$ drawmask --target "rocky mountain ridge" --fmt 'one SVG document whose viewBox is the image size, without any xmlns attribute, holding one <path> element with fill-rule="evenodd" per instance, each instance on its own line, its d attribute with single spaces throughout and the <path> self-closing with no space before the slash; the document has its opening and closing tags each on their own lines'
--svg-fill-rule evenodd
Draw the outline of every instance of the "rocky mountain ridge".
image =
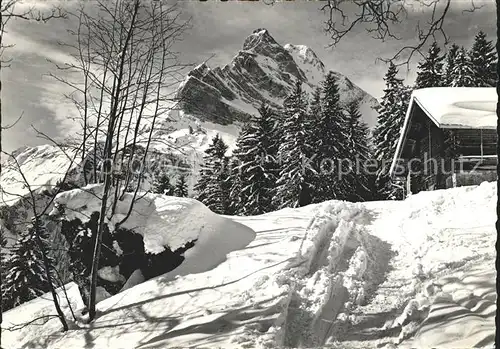
<svg viewBox="0 0 500 349">
<path fill-rule="evenodd" d="M 224 125 L 246 120 L 264 102 L 276 108 L 280 107 L 283 101 L 290 92 L 297 80 L 303 82 L 305 91 L 311 93 L 320 83 L 328 72 L 324 64 L 308 46 L 287 44 L 283 46 L 277 43 L 266 29 L 258 29 L 246 38 L 242 48 L 228 65 L 221 67 L 210 68 L 207 63 L 202 63 L 189 72 L 185 80 L 181 83 L 177 92 L 177 97 L 181 99 L 180 108 L 184 114 L 192 115 L 203 121 L 209 121 Z M 378 106 L 377 100 L 350 81 L 347 77 L 340 73 L 334 72 L 337 77 L 342 104 L 347 103 L 355 100 L 359 102 L 364 121 L 372 128 L 376 122 L 376 111 L 372 109 Z"/>
</svg>

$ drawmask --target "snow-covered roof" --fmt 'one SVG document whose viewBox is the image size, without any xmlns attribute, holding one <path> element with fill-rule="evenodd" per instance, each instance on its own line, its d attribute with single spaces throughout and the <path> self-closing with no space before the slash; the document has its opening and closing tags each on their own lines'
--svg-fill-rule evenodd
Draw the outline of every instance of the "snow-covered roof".
<svg viewBox="0 0 500 349">
<path fill-rule="evenodd" d="M 418 105 L 423 112 L 440 128 L 459 129 L 496 129 L 497 120 L 496 111 L 496 106 L 498 98 L 495 87 L 434 87 L 432 88 L 426 88 L 413 91 L 405 117 L 404 123 L 400 135 L 390 170 L 390 174 L 392 174 L 399 157 L 403 148 L 410 121 L 411 113 L 415 105 Z"/>
<path fill-rule="evenodd" d="M 410 109 L 412 103 L 417 103 L 421 108 L 436 125 L 441 128 L 467 128 L 496 129 L 496 110 L 497 96 L 495 88 L 461 87 L 437 87 L 415 90 L 412 94 L 412 98 L 409 108 Z M 410 117 L 407 113 L 406 118 Z"/>
</svg>

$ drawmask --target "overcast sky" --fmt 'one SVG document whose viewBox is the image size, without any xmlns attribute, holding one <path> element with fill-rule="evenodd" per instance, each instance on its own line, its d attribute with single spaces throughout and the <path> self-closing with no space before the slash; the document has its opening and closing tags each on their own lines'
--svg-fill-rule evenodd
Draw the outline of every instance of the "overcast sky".
<svg viewBox="0 0 500 349">
<path fill-rule="evenodd" d="M 421 11 L 410 12 L 410 19 L 396 29 L 403 38 L 398 41 L 381 42 L 373 39 L 361 28 L 349 35 L 336 47 L 328 48 L 330 40 L 323 30 L 325 17 L 319 10 L 321 2 L 278 2 L 271 6 L 260 2 L 213 2 L 181 1 L 180 5 L 185 19 L 190 18 L 192 26 L 177 47 L 186 62 L 198 63 L 212 57 L 208 64 L 213 67 L 227 64 L 242 47 L 244 39 L 256 28 L 266 28 L 279 44 L 290 43 L 308 45 L 325 64 L 327 68 L 345 74 L 355 83 L 378 99 L 382 95 L 384 85 L 382 80 L 387 68 L 385 64 L 376 61 L 376 57 L 387 57 L 392 55 L 401 47 L 415 42 L 415 25 L 417 19 L 425 20 L 429 14 Z M 49 61 L 66 62 L 69 56 L 57 42 L 68 40 L 66 30 L 76 24 L 71 21 L 55 20 L 47 23 L 28 23 L 24 21 L 13 21 L 9 23 L 7 42 L 16 45 L 7 52 L 12 61 L 11 67 L 2 71 L 3 87 L 3 103 L 5 123 L 14 120 L 23 112 L 23 118 L 15 127 L 4 132 L 4 148 L 9 151 L 21 146 L 48 143 L 35 137 L 31 125 L 53 137 L 65 136 L 74 131 L 75 124 L 65 118 L 72 113 L 71 106 L 63 102 L 63 88 L 44 74 L 56 71 Z M 484 30 L 492 40 L 495 32 L 495 1 L 485 1 L 483 8 L 472 13 L 462 11 L 470 5 L 470 0 L 453 0 L 451 11 L 446 20 L 445 29 L 452 42 L 469 47 L 478 30 Z M 416 58 L 412 69 L 401 68 L 400 75 L 407 78 L 408 84 L 414 79 Z M 71 5 L 76 2 L 64 2 Z"/>
</svg>

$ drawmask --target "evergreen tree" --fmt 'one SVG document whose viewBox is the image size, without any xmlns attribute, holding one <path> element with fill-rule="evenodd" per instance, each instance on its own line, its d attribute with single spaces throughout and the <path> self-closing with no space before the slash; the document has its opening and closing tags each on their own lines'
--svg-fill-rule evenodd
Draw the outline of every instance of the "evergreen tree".
<svg viewBox="0 0 500 349">
<path fill-rule="evenodd" d="M 495 49 L 491 41 L 487 41 L 485 32 L 481 31 L 475 36 L 475 41 L 469 54 L 473 72 L 473 86 L 478 87 L 492 87 L 496 86 L 496 78 L 497 80 L 496 69 L 497 59 Z"/>
<path fill-rule="evenodd" d="M 445 56 L 440 56 L 441 51 L 439 47 L 435 41 L 429 49 L 427 57 L 423 61 L 419 62 L 418 66 L 418 70 L 416 80 L 415 88 L 439 87 L 444 85 L 443 66 L 443 61 L 445 58 Z"/>
<path fill-rule="evenodd" d="M 164 173 L 153 182 L 152 189 L 153 193 L 159 194 L 170 195 L 168 196 L 173 195 L 173 189 L 174 189 L 170 183 L 170 179 L 166 173 Z"/>
<path fill-rule="evenodd" d="M 318 86 L 313 92 L 312 98 L 310 104 L 309 113 L 312 118 L 315 119 L 319 120 L 321 115 L 321 95 L 322 89 Z"/>
<path fill-rule="evenodd" d="M 313 92 L 312 98 L 309 107 L 309 121 L 314 127 L 314 125 L 318 126 L 322 118 L 322 87 L 317 87 Z M 318 150 L 320 149 L 321 139 L 321 132 L 310 132 L 308 142 L 314 149 Z M 321 161 L 315 161 L 315 168 L 318 169 Z M 313 199 L 314 202 L 317 199 Z"/>
<path fill-rule="evenodd" d="M 348 184 L 351 189 L 346 199 L 354 202 L 359 201 L 363 201 L 369 198 L 370 194 L 368 188 L 369 178 L 366 169 L 363 167 L 371 156 L 370 148 L 368 142 L 369 131 L 367 126 L 361 119 L 361 114 L 359 110 L 359 105 L 356 101 L 349 103 L 346 107 L 347 141 L 347 150 L 349 151 L 349 155 L 348 159 L 354 164 L 356 171 L 355 176 L 348 177 L 352 182 Z"/>
<path fill-rule="evenodd" d="M 176 185 L 174 191 L 175 196 L 180 197 L 187 197 L 188 195 L 188 190 L 186 180 L 186 176 L 184 175 L 180 175 L 177 180 Z"/>
<path fill-rule="evenodd" d="M 245 146 L 245 142 L 252 134 L 253 126 L 250 122 L 246 122 L 243 126 L 236 140 L 236 146 L 229 164 L 230 174 L 228 177 L 228 181 L 230 184 L 230 197 L 229 212 L 233 215 L 243 215 L 244 207 L 247 201 L 241 194 L 242 182 L 244 181 L 243 176 L 243 171 L 244 167 L 243 165 L 252 161 L 252 155 L 247 153 L 248 150 Z"/>
<path fill-rule="evenodd" d="M 283 107 L 283 123 L 281 127 L 282 135 L 281 142 L 278 152 L 278 157 L 280 165 L 280 171 L 278 176 L 275 200 L 275 204 L 278 208 L 291 207 L 300 207 L 311 203 L 314 191 L 314 178 L 316 172 L 309 162 L 312 157 L 314 150 L 312 146 L 308 143 L 312 130 L 311 123 L 307 116 L 307 103 L 301 86 L 301 82 L 297 82 L 294 89 L 291 94 L 285 99 Z"/>
<path fill-rule="evenodd" d="M 240 133 L 236 142 L 236 148 L 232 156 L 229 160 L 228 168 L 229 172 L 227 179 L 229 190 L 229 196 L 230 198 L 228 208 L 228 215 L 238 215 L 242 210 L 242 204 L 243 202 L 240 194 L 241 190 L 241 183 L 240 162 L 239 158 L 243 155 L 239 153 L 239 141 L 243 132 L 244 132 L 247 126 L 245 125 L 240 132 Z"/>
<path fill-rule="evenodd" d="M 2 285 L 1 291 L 2 293 L 2 310 L 4 311 L 12 307 L 12 302 L 10 294 L 4 293 L 5 285 L 5 281 L 8 269 L 8 266 L 7 266 L 9 258 L 8 253 L 6 250 L 7 244 L 7 240 L 5 236 L 3 227 L 0 227 L 0 244 L 1 250 L 0 257 L 0 261 Z"/>
<path fill-rule="evenodd" d="M 378 199 L 387 198 L 392 190 L 389 179 L 388 174 L 389 169 L 394 157 L 395 151 L 408 106 L 411 89 L 403 85 L 403 80 L 397 77 L 398 71 L 395 65 L 391 63 L 387 72 L 384 78 L 385 84 L 384 94 L 378 110 L 378 123 L 374 132 L 375 158 L 379 165 L 379 169 L 377 177 L 377 185 L 376 190 L 380 196 Z"/>
<path fill-rule="evenodd" d="M 276 171 L 277 167 L 275 158 L 273 137 L 274 133 L 274 123 L 272 111 L 269 107 L 262 105 L 259 109 L 259 115 L 246 126 L 238 138 L 237 144 L 238 148 L 235 156 L 239 164 L 237 170 L 239 174 L 239 179 L 237 183 L 239 190 L 240 201 L 237 213 L 245 215 L 258 215 L 272 210 L 272 200 L 274 193 L 276 182 Z"/>
<path fill-rule="evenodd" d="M 471 62 L 470 57 L 465 48 L 461 47 L 457 54 L 455 61 L 454 66 L 451 72 L 451 87 L 474 87 L 474 70 Z"/>
<path fill-rule="evenodd" d="M 343 111 L 340 105 L 340 97 L 335 75 L 331 72 L 329 72 L 322 84 L 321 111 L 318 119 L 315 123 L 317 128 L 314 131 L 320 139 L 313 143 L 318 155 L 316 159 L 317 161 L 319 174 L 317 180 L 315 202 L 320 202 L 333 199 L 345 200 L 354 189 L 350 186 L 353 182 L 354 171 L 347 168 L 349 165 L 350 151 L 348 148 L 348 135 L 346 119 Z"/>
<path fill-rule="evenodd" d="M 4 228 L 0 226 L 0 246 L 2 249 L 6 247 L 7 245 L 7 240 L 5 236 L 4 229 Z M 3 249 L 2 251 L 2 255 L 4 253 Z"/>
<path fill-rule="evenodd" d="M 460 48 L 457 44 L 453 44 L 448 52 L 446 56 L 446 61 L 444 75 L 444 79 L 445 85 L 443 86 L 451 86 L 452 82 L 453 72 L 455 65 L 456 57 Z"/>
<path fill-rule="evenodd" d="M 8 264 L 8 269 L 3 287 L 4 294 L 6 298 L 11 300 L 10 307 L 14 307 L 37 297 L 49 291 L 49 282 L 46 277 L 46 273 L 43 261 L 42 248 L 47 252 L 49 248 L 47 239 L 48 235 L 44 226 L 37 227 L 33 224 L 29 228 L 19 239 L 14 246 Z M 53 259 L 49 259 L 50 265 L 54 265 Z"/>
<path fill-rule="evenodd" d="M 200 173 L 200 178 L 194 189 L 197 193 L 197 199 L 203 203 L 215 213 L 223 214 L 227 214 L 229 207 L 229 200 L 230 184 L 227 180 L 229 159 L 225 155 L 227 150 L 227 146 L 218 134 L 212 139 L 212 143 L 206 151 L 204 158 L 204 166 Z"/>
<path fill-rule="evenodd" d="M 213 168 L 212 159 L 214 155 L 215 149 L 220 140 L 219 134 L 216 134 L 212 141 L 212 142 L 205 152 L 203 159 L 203 166 L 199 174 L 199 178 L 197 182 L 194 187 L 194 191 L 196 192 L 196 199 L 201 202 L 205 202 L 207 195 L 207 190 L 209 183 L 212 179 L 214 170 Z"/>
</svg>

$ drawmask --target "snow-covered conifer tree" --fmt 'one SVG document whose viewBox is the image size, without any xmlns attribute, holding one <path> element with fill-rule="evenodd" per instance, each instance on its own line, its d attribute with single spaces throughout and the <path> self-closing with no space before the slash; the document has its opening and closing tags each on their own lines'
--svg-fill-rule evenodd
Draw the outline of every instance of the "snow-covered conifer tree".
<svg viewBox="0 0 500 349">
<path fill-rule="evenodd" d="M 273 113 L 269 107 L 262 105 L 259 109 L 259 116 L 255 117 L 242 131 L 237 141 L 237 150 L 235 156 L 239 164 L 237 168 L 239 179 L 237 183 L 240 201 L 237 213 L 245 215 L 257 215 L 273 210 L 272 201 L 275 191 L 277 170 L 275 148 L 275 143 L 273 138 L 274 132 L 274 126 Z"/>
<path fill-rule="evenodd" d="M 37 229 L 32 225 L 19 239 L 13 247 L 11 253 L 8 263 L 7 270 L 3 287 L 3 293 L 7 299 L 11 299 L 10 307 L 14 307 L 37 297 L 49 291 L 49 282 L 47 279 L 41 248 L 45 248 L 46 253 L 48 250 L 47 234 L 45 227 L 41 226 Z M 54 264 L 52 259 L 48 257 L 52 267 Z M 41 241 L 41 247 L 38 242 Z"/>
<path fill-rule="evenodd" d="M 187 197 L 188 195 L 188 189 L 186 180 L 186 176 L 183 174 L 182 174 L 178 177 L 174 190 L 174 195 L 178 197 Z"/>
<path fill-rule="evenodd" d="M 492 87 L 496 86 L 496 69 L 497 59 L 495 49 L 491 41 L 486 39 L 486 35 L 482 30 L 475 36 L 475 40 L 471 50 L 469 53 L 473 71 L 473 86 L 478 87 Z"/>
<path fill-rule="evenodd" d="M 312 202 L 313 197 L 316 172 L 310 162 L 315 151 L 308 142 L 313 131 L 310 120 L 307 114 L 307 102 L 300 82 L 297 82 L 293 91 L 284 101 L 283 122 L 280 128 L 282 133 L 281 142 L 278 152 L 280 170 L 277 182 L 276 194 L 274 203 L 278 208 L 291 207 L 298 207 L 306 205 Z"/>
<path fill-rule="evenodd" d="M 329 72 L 322 84 L 321 103 L 319 118 L 315 121 L 314 132 L 320 139 L 314 143 L 318 172 L 316 190 L 314 202 L 319 202 L 327 200 L 336 199 L 343 200 L 347 198 L 352 190 L 350 186 L 353 181 L 352 177 L 356 175 L 352 170 L 348 169 L 350 158 L 350 154 L 347 143 L 348 140 L 346 118 L 340 104 L 340 96 L 335 75 L 331 72 Z"/>
<path fill-rule="evenodd" d="M 0 263 L 2 283 L 1 285 L 2 299 L 2 310 L 6 310 L 9 306 L 10 308 L 12 303 L 10 295 L 4 292 L 4 286 L 7 273 L 7 264 L 9 259 L 9 255 L 6 250 L 7 244 L 7 240 L 5 236 L 3 227 L 0 227 L 0 246 L 1 250 L 0 257 Z"/>
<path fill-rule="evenodd" d="M 349 159 L 355 166 L 355 176 L 349 176 L 348 179 L 352 181 L 349 185 L 350 191 L 347 196 L 347 200 L 356 202 L 357 201 L 363 201 L 370 197 L 368 186 L 369 181 L 368 174 L 364 167 L 366 164 L 367 160 L 371 158 L 371 153 L 368 141 L 369 132 L 366 124 L 361 119 L 361 114 L 359 110 L 359 104 L 355 101 L 348 104 L 345 109 L 347 130 L 347 149 L 349 152 Z"/>
<path fill-rule="evenodd" d="M 455 63 L 458 52 L 460 48 L 458 45 L 454 44 L 453 43 L 451 47 L 446 55 L 446 61 L 444 71 L 444 81 L 445 85 L 443 86 L 451 86 L 452 82 L 453 73 L 452 73 L 456 64 Z"/>
<path fill-rule="evenodd" d="M 419 62 L 417 69 L 418 69 L 415 86 L 418 90 L 420 88 L 435 87 L 444 86 L 443 65 L 444 65 L 443 61 L 446 57 L 444 55 L 440 55 L 441 51 L 439 47 L 435 41 L 430 47 L 426 56 L 423 61 Z"/>
<path fill-rule="evenodd" d="M 227 180 L 228 172 L 228 159 L 225 155 L 227 150 L 227 146 L 218 133 L 212 140 L 211 144 L 205 152 L 203 168 L 200 172 L 200 178 L 194 189 L 197 194 L 196 198 L 210 208 L 213 212 L 221 214 L 227 214 L 229 207 L 229 200 L 230 184 Z"/>
<path fill-rule="evenodd" d="M 321 115 L 321 94 L 322 90 L 321 87 L 317 87 L 313 92 L 313 93 L 309 106 L 309 113 L 312 119 L 314 119 L 319 120 Z"/>
<path fill-rule="evenodd" d="M 168 175 L 166 173 L 162 173 L 159 177 L 155 179 L 152 185 L 152 191 L 157 194 L 172 195 L 173 195 L 173 189 L 174 189 L 170 183 L 170 179 Z"/>
<path fill-rule="evenodd" d="M 226 180 L 229 188 L 229 194 L 228 215 L 238 215 L 241 210 L 241 206 L 242 202 L 240 194 L 241 190 L 241 180 L 239 170 L 240 163 L 237 156 L 238 150 L 238 139 L 236 143 L 236 148 L 233 153 L 229 160 L 228 165 L 229 174 Z M 240 132 L 240 136 L 245 129 L 244 125 Z"/>
<path fill-rule="evenodd" d="M 390 194 L 392 190 L 388 176 L 388 172 L 393 159 L 398 141 L 411 94 L 411 89 L 403 84 L 403 79 L 397 77 L 398 71 L 395 65 L 391 63 L 384 79 L 386 85 L 380 106 L 378 110 L 378 123 L 374 132 L 375 159 L 377 160 L 379 167 L 377 182 L 377 191 L 382 196 L 378 198 L 387 198 Z"/>
<path fill-rule="evenodd" d="M 463 46 L 458 51 L 455 60 L 454 66 L 451 72 L 451 87 L 474 87 L 475 81 L 474 75 L 475 77 L 474 71 L 470 57 L 468 53 Z"/>
</svg>

